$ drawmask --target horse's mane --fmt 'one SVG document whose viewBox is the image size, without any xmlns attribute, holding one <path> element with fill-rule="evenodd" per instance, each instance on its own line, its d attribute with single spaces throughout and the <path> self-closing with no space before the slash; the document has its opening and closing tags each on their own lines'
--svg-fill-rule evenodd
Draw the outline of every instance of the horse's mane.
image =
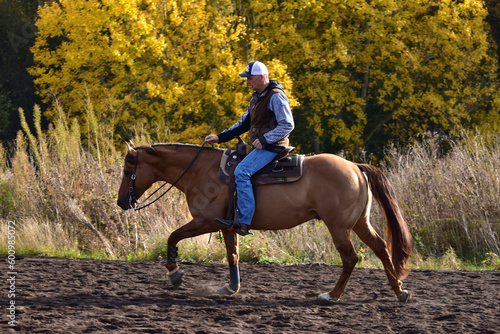
<svg viewBox="0 0 500 334">
<path fill-rule="evenodd" d="M 178 143 L 156 143 L 149 146 L 143 147 L 144 148 L 145 148 L 147 152 L 151 154 L 155 154 L 157 148 L 161 150 L 163 148 L 173 148 L 173 149 L 178 151 L 186 149 L 196 150 L 200 150 L 200 148 L 204 150 L 217 151 L 225 150 L 226 149 L 207 146 L 203 146 L 194 144 Z M 148 147 L 154 152 L 151 152 L 151 150 L 148 151 Z"/>
<path fill-rule="evenodd" d="M 202 146 L 194 144 L 176 143 L 155 143 L 151 145 L 133 146 L 132 144 L 131 147 L 134 151 L 142 150 L 151 155 L 158 155 L 158 150 L 162 151 L 161 150 L 165 148 L 172 148 L 176 150 L 181 150 L 186 148 L 199 150 Z M 136 157 L 131 155 L 129 150 L 125 158 L 126 161 L 132 164 L 136 163 Z M 203 150 L 220 151 L 226 149 L 220 148 L 203 146 L 202 148 Z"/>
<path fill-rule="evenodd" d="M 148 147 L 154 148 L 153 149 L 157 147 L 160 148 L 165 147 L 169 147 L 180 148 L 180 149 L 188 147 L 193 148 L 200 149 L 201 146 L 200 145 L 184 143 L 155 143 Z M 224 150 L 220 148 L 211 147 L 204 146 L 203 149 L 216 150 Z"/>
</svg>

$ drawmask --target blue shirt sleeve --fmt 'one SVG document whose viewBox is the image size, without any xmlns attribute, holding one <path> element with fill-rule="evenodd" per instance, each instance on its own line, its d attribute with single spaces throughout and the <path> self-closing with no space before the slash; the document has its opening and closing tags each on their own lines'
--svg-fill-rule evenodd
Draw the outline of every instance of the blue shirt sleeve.
<svg viewBox="0 0 500 334">
<path fill-rule="evenodd" d="M 263 135 L 268 144 L 273 144 L 279 141 L 287 136 L 294 128 L 294 122 L 293 117 L 289 103 L 288 99 L 285 94 L 281 93 L 275 93 L 271 98 L 268 106 L 270 110 L 274 112 L 276 119 L 278 124 L 276 128 Z"/>
</svg>

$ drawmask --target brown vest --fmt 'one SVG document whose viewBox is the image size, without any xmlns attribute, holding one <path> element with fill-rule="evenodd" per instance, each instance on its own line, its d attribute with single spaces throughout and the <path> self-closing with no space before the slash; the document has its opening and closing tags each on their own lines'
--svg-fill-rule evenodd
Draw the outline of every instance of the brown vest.
<svg viewBox="0 0 500 334">
<path fill-rule="evenodd" d="M 277 127 L 278 123 L 274 114 L 268 107 L 272 95 L 278 92 L 282 92 L 280 89 L 277 88 L 269 90 L 260 95 L 258 99 L 252 98 L 250 105 L 251 126 L 250 131 L 250 143 Z M 272 144 L 287 147 L 289 144 L 288 134 L 286 137 L 275 143 Z"/>
</svg>

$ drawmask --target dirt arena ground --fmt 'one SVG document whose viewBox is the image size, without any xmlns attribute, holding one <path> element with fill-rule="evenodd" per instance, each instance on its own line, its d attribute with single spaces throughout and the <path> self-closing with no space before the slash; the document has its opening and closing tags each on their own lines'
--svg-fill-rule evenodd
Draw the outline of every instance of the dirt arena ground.
<svg viewBox="0 0 500 334">
<path fill-rule="evenodd" d="M 136 262 L 37 257 L 26 257 L 16 260 L 15 298 L 8 298 L 7 260 L 0 257 L 4 281 L 0 301 L 2 316 L 0 333 L 248 333 L 500 333 L 500 271 L 478 272 L 413 270 L 405 281 L 405 287 L 414 295 L 408 304 L 399 303 L 389 286 L 383 270 L 356 268 L 339 303 L 334 303 L 318 300 L 316 296 L 333 288 L 342 267 L 319 264 L 286 266 L 241 264 L 242 287 L 240 293 L 232 297 L 219 296 L 214 293 L 229 281 L 228 264 L 182 263 L 185 281 L 179 289 L 173 290 L 169 284 L 162 261 Z M 15 328 L 8 325 L 8 304 L 15 299 Z"/>
</svg>

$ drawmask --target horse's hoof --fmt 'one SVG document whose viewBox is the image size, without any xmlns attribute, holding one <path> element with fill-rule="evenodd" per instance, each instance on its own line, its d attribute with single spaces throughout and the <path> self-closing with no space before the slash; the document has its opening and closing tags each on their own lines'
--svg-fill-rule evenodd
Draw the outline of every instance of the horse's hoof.
<svg viewBox="0 0 500 334">
<path fill-rule="evenodd" d="M 320 299 L 333 302 L 337 302 L 339 300 L 337 299 L 332 298 L 330 294 L 328 293 L 324 293 L 322 294 L 321 294 L 317 297 Z"/>
<path fill-rule="evenodd" d="M 174 289 L 177 289 L 182 283 L 182 279 L 183 273 L 178 267 L 176 268 L 167 274 L 170 280 L 170 281 L 174 287 Z"/>
<path fill-rule="evenodd" d="M 406 303 L 411 299 L 411 295 L 407 290 L 403 290 L 403 292 L 398 296 L 398 300 L 401 302 Z"/>
<path fill-rule="evenodd" d="M 228 283 L 228 285 L 225 286 L 221 288 L 217 291 L 219 295 L 229 296 L 233 296 L 234 295 L 238 292 L 240 287 L 238 286 L 239 287 L 235 290 L 231 289 L 231 288 Z"/>
</svg>

